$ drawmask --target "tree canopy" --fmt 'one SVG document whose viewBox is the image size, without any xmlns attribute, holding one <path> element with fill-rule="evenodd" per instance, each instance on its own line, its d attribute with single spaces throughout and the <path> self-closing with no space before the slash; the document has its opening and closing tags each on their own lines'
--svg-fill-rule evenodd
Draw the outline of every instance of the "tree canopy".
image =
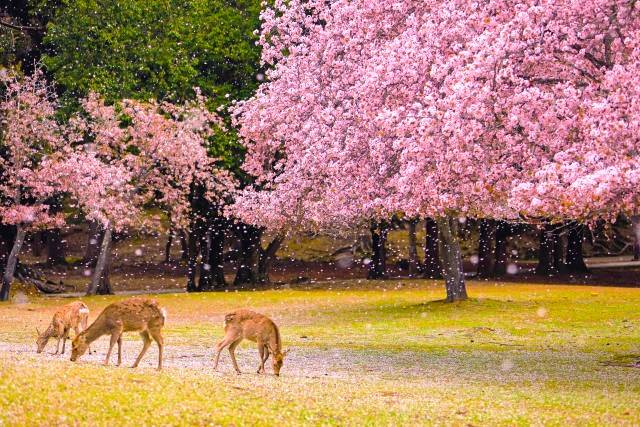
<svg viewBox="0 0 640 427">
<path fill-rule="evenodd" d="M 177 101 L 193 98 L 193 87 L 199 87 L 206 97 L 215 97 L 219 105 L 229 98 L 242 98 L 251 94 L 256 85 L 256 71 L 259 59 L 259 51 L 255 44 L 254 29 L 258 27 L 259 2 L 252 0 L 242 0 L 231 2 L 220 0 L 67 0 L 56 12 L 48 27 L 44 41 L 47 47 L 44 62 L 64 91 L 80 97 L 94 90 L 109 99 L 132 98 L 146 100 L 150 98 Z"/>
</svg>

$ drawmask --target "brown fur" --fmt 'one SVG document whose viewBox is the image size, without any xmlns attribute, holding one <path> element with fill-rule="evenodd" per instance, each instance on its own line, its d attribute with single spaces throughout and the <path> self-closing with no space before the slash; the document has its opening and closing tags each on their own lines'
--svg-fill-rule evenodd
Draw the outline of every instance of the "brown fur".
<svg viewBox="0 0 640 427">
<path fill-rule="evenodd" d="M 118 367 L 121 363 L 122 355 L 122 332 L 139 331 L 144 342 L 142 350 L 134 363 L 133 368 L 137 367 L 151 343 L 152 338 L 156 341 L 159 351 L 158 370 L 162 369 L 163 339 L 161 332 L 166 317 L 164 310 L 160 308 L 155 300 L 143 298 L 133 298 L 114 303 L 106 307 L 94 322 L 83 332 L 73 340 L 71 360 L 75 361 L 85 352 L 89 344 L 104 335 L 111 335 L 110 345 L 104 364 L 108 365 L 114 345 L 118 343 Z"/>
<path fill-rule="evenodd" d="M 89 311 L 88 307 L 82 301 L 77 301 L 65 305 L 59 308 L 55 313 L 49 326 L 44 332 L 40 333 L 36 327 L 37 337 L 37 352 L 41 353 L 44 349 L 50 338 L 57 338 L 57 345 L 55 354 L 58 354 L 61 338 L 63 343 L 61 355 L 65 353 L 66 340 L 69 339 L 69 330 L 74 329 L 76 337 L 82 331 L 86 329 L 88 321 Z"/>
<path fill-rule="evenodd" d="M 265 373 L 264 365 L 270 354 L 273 355 L 272 362 L 275 376 L 278 376 L 283 363 L 284 357 L 288 351 L 282 351 L 281 337 L 277 326 L 272 320 L 261 314 L 245 309 L 241 309 L 228 314 L 225 317 L 224 324 L 225 336 L 216 346 L 216 353 L 214 366 L 214 370 L 217 368 L 221 351 L 229 345 L 229 351 L 233 365 L 237 373 L 241 373 L 237 364 L 235 356 L 235 349 L 244 338 L 257 343 L 260 356 L 260 362 L 257 373 Z"/>
</svg>

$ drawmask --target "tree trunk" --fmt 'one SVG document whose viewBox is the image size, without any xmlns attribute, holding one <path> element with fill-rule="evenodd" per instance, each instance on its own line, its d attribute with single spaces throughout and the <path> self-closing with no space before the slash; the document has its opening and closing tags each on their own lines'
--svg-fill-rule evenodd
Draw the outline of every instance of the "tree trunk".
<svg viewBox="0 0 640 427">
<path fill-rule="evenodd" d="M 425 278 L 434 279 L 442 278 L 442 270 L 439 253 L 439 237 L 438 226 L 435 220 L 426 217 L 425 222 L 425 232 L 426 230 L 423 272 Z"/>
<path fill-rule="evenodd" d="M 198 286 L 198 291 L 209 291 L 211 288 L 211 283 L 210 279 L 211 273 L 211 266 L 209 263 L 209 257 L 211 234 L 210 229 L 207 229 L 200 237 L 199 243 L 200 253 L 199 275 Z"/>
<path fill-rule="evenodd" d="M 500 221 L 497 226 L 496 230 L 495 239 L 494 270 L 494 276 L 499 277 L 506 274 L 508 258 L 507 249 L 507 238 L 509 234 L 509 227 L 507 223 L 503 221 Z"/>
<path fill-rule="evenodd" d="M 184 262 L 188 260 L 188 243 L 187 236 L 184 230 L 180 230 L 178 234 L 179 240 L 180 238 L 181 251 L 181 255 L 180 259 L 183 263 Z"/>
<path fill-rule="evenodd" d="M 237 273 L 233 285 L 240 286 L 247 284 L 256 285 L 258 281 L 259 250 L 261 244 L 262 230 L 251 225 L 245 224 L 239 224 L 238 229 L 241 246 Z"/>
<path fill-rule="evenodd" d="M 87 266 L 93 266 L 97 261 L 99 255 L 103 232 L 99 222 L 97 221 L 91 221 L 89 225 L 88 234 L 87 247 L 83 258 L 82 263 Z"/>
<path fill-rule="evenodd" d="M 417 248 L 417 242 L 416 229 L 418 220 L 409 220 L 407 224 L 408 230 L 408 248 L 409 270 L 409 277 L 415 277 L 419 274 L 420 266 L 420 262 L 418 257 Z"/>
<path fill-rule="evenodd" d="M 198 242 L 200 239 L 198 235 L 198 231 L 193 223 L 188 236 L 188 261 L 187 284 L 187 292 L 196 292 L 198 289 L 196 283 L 196 274 L 198 251 Z"/>
<path fill-rule="evenodd" d="M 19 224 L 16 229 L 16 234 L 12 248 L 8 256 L 2 278 L 2 285 L 0 289 L 0 301 L 8 301 L 10 293 L 10 288 L 12 284 L 19 254 L 25 239 L 26 231 Z"/>
<path fill-rule="evenodd" d="M 66 265 L 65 248 L 66 250 L 65 243 L 62 238 L 61 230 L 58 228 L 50 230 L 46 232 L 47 251 L 47 263 L 49 266 L 58 265 Z"/>
<path fill-rule="evenodd" d="M 556 238 L 557 236 L 553 230 L 557 227 L 553 225 L 546 225 L 544 229 L 540 233 L 539 255 L 538 264 L 536 268 L 536 275 L 552 276 L 558 273 L 556 266 L 556 257 L 555 253 L 556 249 Z"/>
<path fill-rule="evenodd" d="M 640 260 L 640 216 L 632 216 L 631 219 L 632 224 L 632 228 L 635 240 L 633 250 L 634 256 L 634 260 Z"/>
<path fill-rule="evenodd" d="M 110 247 L 112 235 L 111 225 L 106 223 L 99 254 L 93 274 L 92 280 L 87 289 L 86 295 L 107 294 L 111 294 L 112 292 L 110 285 L 108 274 L 110 259 Z"/>
<path fill-rule="evenodd" d="M 164 263 L 169 264 L 171 261 L 171 248 L 173 240 L 174 234 L 174 230 L 170 229 L 168 233 L 167 240 L 167 242 L 165 246 L 165 250 Z"/>
<path fill-rule="evenodd" d="M 370 227 L 372 238 L 372 259 L 370 264 L 367 278 L 372 280 L 377 279 L 382 279 L 386 277 L 386 248 L 387 230 L 384 224 L 374 224 Z"/>
<path fill-rule="evenodd" d="M 558 273 L 566 273 L 565 252 L 566 254 L 566 237 L 562 231 L 560 227 L 556 227 L 556 229 L 554 232 L 554 242 L 555 246 L 554 253 L 554 267 Z"/>
<path fill-rule="evenodd" d="M 188 247 L 187 238 L 184 230 L 179 230 L 172 227 L 169 231 L 167 238 L 167 242 L 165 246 L 165 251 L 164 262 L 168 264 L 171 262 L 171 248 L 175 240 L 179 240 L 181 249 L 180 261 L 188 261 Z"/>
<path fill-rule="evenodd" d="M 494 220 L 490 219 L 480 219 L 478 253 L 478 261 L 477 276 L 481 278 L 493 277 L 495 260 L 494 255 L 494 244 L 496 236 L 496 225 Z"/>
<path fill-rule="evenodd" d="M 0 223 L 0 278 L 4 272 L 5 266 L 15 240 L 16 231 L 14 226 L 11 226 Z"/>
<path fill-rule="evenodd" d="M 215 289 L 222 289 L 226 287 L 226 283 L 224 275 L 224 249 L 226 225 L 226 221 L 221 217 L 216 217 L 213 221 L 206 234 L 205 238 L 201 239 L 201 255 L 202 259 L 200 273 L 199 290 L 204 291 Z"/>
<path fill-rule="evenodd" d="M 45 241 L 45 237 L 46 231 L 36 231 L 32 236 L 31 244 L 32 254 L 33 256 L 38 258 L 42 256 Z"/>
<path fill-rule="evenodd" d="M 458 222 L 457 218 L 451 217 L 441 217 L 436 220 L 440 236 L 440 253 L 442 264 L 442 270 L 445 282 L 447 296 L 446 301 L 449 302 L 462 301 L 468 299 L 467 295 L 461 253 L 460 246 L 457 234 L 457 226 Z"/>
<path fill-rule="evenodd" d="M 263 284 L 270 284 L 271 282 L 269 274 L 273 261 L 277 252 L 281 246 L 285 238 L 285 235 L 278 235 L 270 242 L 266 249 L 260 251 L 260 256 L 258 270 L 258 274 L 259 282 Z"/>
<path fill-rule="evenodd" d="M 113 254 L 111 249 L 109 249 L 106 256 L 105 266 L 104 266 L 101 279 L 97 291 L 97 295 L 110 295 L 114 294 L 111 286 L 110 279 L 111 266 Z"/>
<path fill-rule="evenodd" d="M 570 228 L 567 238 L 566 267 L 569 273 L 588 273 L 588 269 L 584 261 L 582 249 L 584 238 L 584 232 L 585 226 L 582 224 L 573 224 Z"/>
</svg>

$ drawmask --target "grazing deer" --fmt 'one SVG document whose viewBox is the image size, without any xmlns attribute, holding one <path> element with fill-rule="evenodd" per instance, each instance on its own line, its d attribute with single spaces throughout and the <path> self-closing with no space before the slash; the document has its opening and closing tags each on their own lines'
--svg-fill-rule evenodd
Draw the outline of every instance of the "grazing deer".
<svg viewBox="0 0 640 427">
<path fill-rule="evenodd" d="M 106 307 L 94 322 L 84 331 L 73 340 L 71 361 L 75 361 L 84 354 L 90 343 L 105 335 L 111 336 L 109 349 L 104 364 L 108 365 L 114 345 L 118 343 L 118 367 L 122 362 L 122 332 L 139 331 L 144 343 L 141 351 L 132 367 L 136 368 L 150 345 L 152 337 L 156 342 L 159 350 L 158 370 L 162 370 L 163 345 L 162 328 L 166 320 L 166 311 L 158 306 L 158 303 L 154 300 L 142 298 L 133 298 L 114 303 Z"/>
<path fill-rule="evenodd" d="M 248 310 L 243 309 L 230 313 L 225 316 L 224 324 L 225 336 L 216 346 L 216 353 L 214 366 L 214 370 L 217 370 L 219 359 L 221 352 L 225 347 L 229 346 L 229 351 L 233 365 L 237 373 L 241 373 L 235 358 L 235 349 L 244 338 L 257 343 L 260 356 L 260 362 L 257 373 L 265 373 L 264 363 L 268 360 L 270 354 L 273 355 L 272 363 L 274 374 L 278 377 L 283 363 L 284 358 L 288 351 L 282 351 L 280 334 L 277 326 L 272 320 L 261 314 Z"/>
<path fill-rule="evenodd" d="M 62 340 L 62 355 L 65 351 L 66 340 L 69 339 L 69 330 L 74 329 L 76 336 L 83 330 L 87 328 L 89 309 L 83 302 L 77 301 L 65 305 L 61 307 L 56 311 L 50 324 L 46 330 L 41 333 L 36 327 L 37 337 L 36 343 L 37 345 L 37 353 L 41 353 L 51 337 L 57 338 L 57 345 L 55 354 L 59 353 L 60 341 Z"/>
</svg>

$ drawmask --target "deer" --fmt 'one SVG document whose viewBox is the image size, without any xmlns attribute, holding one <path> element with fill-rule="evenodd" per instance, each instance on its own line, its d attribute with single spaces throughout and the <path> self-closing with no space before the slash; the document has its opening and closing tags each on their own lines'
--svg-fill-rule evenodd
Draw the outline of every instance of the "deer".
<svg viewBox="0 0 640 427">
<path fill-rule="evenodd" d="M 157 343 L 159 351 L 158 370 L 162 370 L 163 346 L 163 337 L 161 331 L 167 319 L 165 308 L 160 308 L 156 300 L 141 298 L 131 298 L 108 305 L 90 326 L 73 339 L 71 361 L 75 362 L 85 353 L 89 345 L 103 335 L 110 335 L 110 343 L 104 364 L 108 366 L 114 345 L 118 343 L 118 358 L 117 367 L 122 364 L 122 336 L 123 332 L 138 331 L 143 340 L 143 347 L 132 368 L 136 368 L 151 344 L 152 338 Z"/>
<path fill-rule="evenodd" d="M 60 342 L 62 339 L 62 352 L 59 354 L 64 354 L 67 339 L 69 339 L 69 330 L 74 329 L 76 337 L 87 327 L 89 312 L 88 307 L 82 301 L 77 301 L 65 305 L 61 307 L 56 311 L 50 324 L 44 332 L 40 332 L 36 327 L 37 338 L 36 341 L 37 349 L 37 353 L 42 353 L 50 338 L 57 338 L 57 343 L 56 350 L 54 354 L 58 354 L 60 349 Z"/>
<path fill-rule="evenodd" d="M 214 370 L 217 370 L 220 354 L 227 345 L 233 365 L 237 374 L 241 374 L 235 356 L 235 349 L 244 338 L 257 343 L 260 359 L 260 363 L 257 370 L 258 375 L 264 373 L 265 369 L 264 365 L 271 354 L 273 356 L 272 363 L 274 374 L 278 377 L 283 364 L 284 358 L 289 350 L 282 351 L 281 340 L 279 330 L 275 323 L 268 317 L 259 313 L 245 309 L 241 309 L 225 315 L 223 326 L 224 326 L 225 336 L 216 346 L 216 352 L 214 366 Z"/>
</svg>

